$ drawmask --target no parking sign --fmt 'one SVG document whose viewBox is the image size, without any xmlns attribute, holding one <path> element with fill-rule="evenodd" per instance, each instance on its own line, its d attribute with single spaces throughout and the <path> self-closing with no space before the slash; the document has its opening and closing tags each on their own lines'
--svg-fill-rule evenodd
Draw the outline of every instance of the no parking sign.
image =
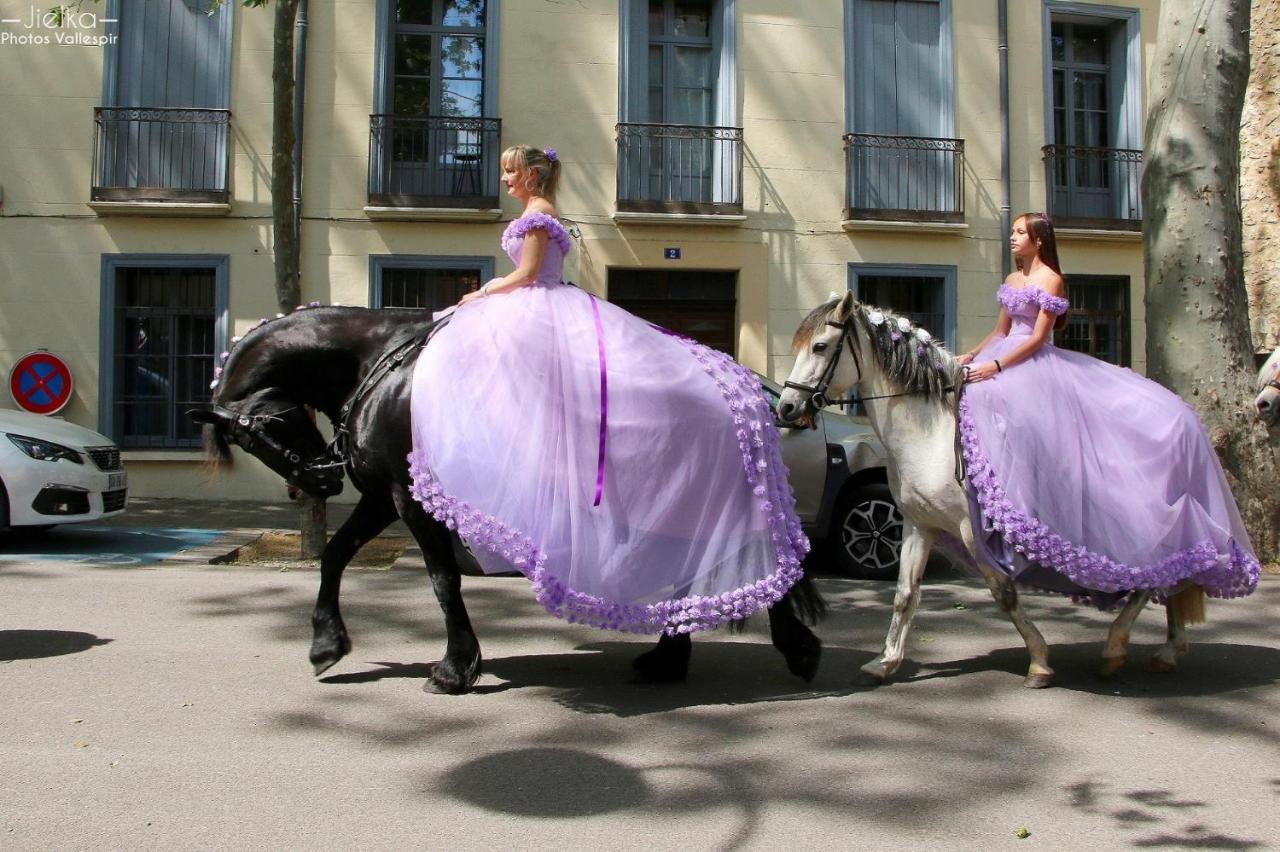
<svg viewBox="0 0 1280 852">
<path fill-rule="evenodd" d="M 61 359 L 45 350 L 37 350 L 21 357 L 10 372 L 9 385 L 11 396 L 17 405 L 27 411 L 39 414 L 53 414 L 62 409 L 70 399 L 73 386 L 72 376 L 66 364 Z"/>
</svg>

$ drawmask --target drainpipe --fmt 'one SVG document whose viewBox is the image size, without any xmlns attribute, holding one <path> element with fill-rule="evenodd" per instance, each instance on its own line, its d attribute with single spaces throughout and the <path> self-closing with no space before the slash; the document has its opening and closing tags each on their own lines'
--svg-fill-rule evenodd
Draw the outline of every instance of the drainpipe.
<svg viewBox="0 0 1280 852">
<path fill-rule="evenodd" d="M 295 44 L 294 67 L 295 84 L 293 113 L 294 139 L 293 157 L 294 165 L 292 206 L 295 241 L 295 250 L 298 254 L 299 278 L 301 273 L 301 239 L 303 136 L 303 110 L 305 91 L 306 64 L 307 14 L 308 0 L 299 0 L 295 25 Z"/>
<path fill-rule="evenodd" d="M 1012 257 L 1005 244 L 1011 229 L 1011 180 L 1010 147 L 1009 75 L 1008 60 L 1009 45 L 1008 32 L 1008 0 L 998 0 L 998 40 L 1001 138 L 1001 199 L 1000 214 L 1001 232 L 1000 237 L 1002 264 L 1002 280 L 1012 272 Z"/>
</svg>

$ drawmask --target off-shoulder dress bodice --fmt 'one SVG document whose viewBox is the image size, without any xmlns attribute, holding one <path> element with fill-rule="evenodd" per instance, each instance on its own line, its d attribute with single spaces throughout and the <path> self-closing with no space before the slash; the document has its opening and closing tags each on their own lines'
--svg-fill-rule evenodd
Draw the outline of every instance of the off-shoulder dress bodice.
<svg viewBox="0 0 1280 852">
<path fill-rule="evenodd" d="M 500 241 L 501 247 L 515 265 L 520 264 L 524 243 L 524 237 L 531 231 L 538 229 L 546 230 L 549 238 L 547 248 L 534 284 L 546 286 L 562 282 L 564 262 L 571 246 L 570 238 L 564 226 L 553 216 L 535 211 L 524 215 L 512 221 L 505 230 Z"/>
<path fill-rule="evenodd" d="M 1014 321 L 1009 334 L 1018 334 L 1029 333 L 1034 327 L 1036 319 L 1040 311 L 1056 315 L 1064 314 L 1070 306 L 1066 298 L 1051 295 L 1039 287 L 1029 284 L 1017 287 L 1005 283 L 998 288 L 996 296 L 998 302 L 1007 312 Z"/>
</svg>

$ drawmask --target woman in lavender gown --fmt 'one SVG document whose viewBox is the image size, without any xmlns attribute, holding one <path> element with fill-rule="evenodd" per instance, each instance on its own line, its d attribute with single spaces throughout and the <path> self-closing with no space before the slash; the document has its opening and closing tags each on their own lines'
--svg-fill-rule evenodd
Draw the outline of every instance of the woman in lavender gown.
<svg viewBox="0 0 1280 852">
<path fill-rule="evenodd" d="M 1010 242 L 1019 267 L 997 291 L 1001 311 L 997 324 L 977 348 L 958 357 L 968 376 L 958 411 L 974 532 L 980 556 L 1025 584 L 1088 597 L 1105 609 L 1135 589 L 1171 590 L 1188 583 L 1201 586 L 1211 597 L 1237 597 L 1254 591 L 1260 569 L 1215 451 L 1194 410 L 1175 394 L 1135 373 L 1080 353 L 1058 349 L 1050 342 L 1055 320 L 1068 310 L 1052 226 L 1045 215 L 1033 213 L 1017 218 Z"/>
<path fill-rule="evenodd" d="M 415 367 L 412 409 L 414 443 L 410 461 L 415 496 L 431 514 L 457 530 L 487 573 L 519 571 L 529 577 L 537 600 L 554 615 L 604 628 L 638 632 L 690 633 L 749 615 L 778 601 L 800 577 L 800 562 L 809 547 L 796 518 L 771 411 L 753 374 L 722 354 L 660 329 L 562 280 L 563 264 L 572 243 L 553 206 L 561 165 L 555 151 L 517 145 L 502 154 L 502 182 L 525 209 L 502 235 L 501 245 L 517 268 L 463 298 L 447 323 L 423 350 Z"/>
</svg>

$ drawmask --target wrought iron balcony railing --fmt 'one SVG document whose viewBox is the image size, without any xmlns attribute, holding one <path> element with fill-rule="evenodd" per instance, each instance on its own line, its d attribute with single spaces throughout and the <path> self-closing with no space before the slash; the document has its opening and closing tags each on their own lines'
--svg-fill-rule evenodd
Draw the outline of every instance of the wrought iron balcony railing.
<svg viewBox="0 0 1280 852">
<path fill-rule="evenodd" d="M 685 213 L 739 216 L 742 212 L 742 160 L 743 132 L 742 128 L 648 123 L 619 123 L 616 127 L 618 150 L 616 207 L 619 212 Z"/>
<path fill-rule="evenodd" d="M 1049 145 L 1042 148 L 1049 199 L 1049 211 L 1058 226 L 1112 230 L 1140 230 L 1142 217 L 1140 185 L 1142 161 L 1142 150 L 1060 145 Z"/>
<path fill-rule="evenodd" d="M 415 117 L 386 114 L 371 116 L 368 195 L 370 205 L 388 207 L 425 207 L 471 209 L 494 209 L 499 203 L 500 119 L 441 116 Z"/>
<path fill-rule="evenodd" d="M 847 196 L 844 216 L 845 220 L 899 220 L 929 222 L 964 222 L 963 170 L 964 166 L 964 140 L 876 134 L 851 133 L 844 136 Z"/>
<path fill-rule="evenodd" d="M 228 194 L 230 110 L 221 109 L 181 108 L 96 107 L 91 197 L 92 201 L 145 201 L 199 203 L 228 203 Z"/>
</svg>

